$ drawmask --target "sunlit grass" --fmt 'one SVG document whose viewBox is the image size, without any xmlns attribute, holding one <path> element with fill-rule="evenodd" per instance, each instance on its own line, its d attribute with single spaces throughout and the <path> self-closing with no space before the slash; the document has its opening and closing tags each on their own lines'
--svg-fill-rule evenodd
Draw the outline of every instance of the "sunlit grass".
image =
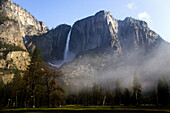
<svg viewBox="0 0 170 113">
<path fill-rule="evenodd" d="M 93 111 L 97 110 L 96 111 L 100 110 L 107 111 L 107 110 L 112 111 L 148 111 L 163 112 L 170 112 L 170 108 L 165 108 L 149 107 L 141 107 L 129 106 L 131 107 L 127 106 L 87 106 L 71 105 L 65 105 L 67 106 L 63 106 L 59 108 L 19 108 L 7 109 L 3 109 L 0 111 L 7 112 L 15 112 L 19 111 L 22 112 L 27 111 L 27 113 L 30 112 L 37 111 L 35 112 L 48 111 L 65 111 L 63 110 L 67 111 L 65 110 L 74 111 L 79 111 L 83 110 L 83 111 L 87 110 L 89 111 Z"/>
</svg>

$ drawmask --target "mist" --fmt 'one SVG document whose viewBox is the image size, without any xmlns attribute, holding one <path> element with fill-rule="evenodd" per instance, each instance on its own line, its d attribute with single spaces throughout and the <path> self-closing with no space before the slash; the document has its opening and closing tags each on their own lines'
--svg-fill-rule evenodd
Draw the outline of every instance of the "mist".
<svg viewBox="0 0 170 113">
<path fill-rule="evenodd" d="M 83 91 L 87 89 L 86 87 L 93 87 L 94 83 L 96 83 L 100 85 L 106 90 L 108 90 L 110 86 L 114 89 L 115 88 L 115 84 L 117 80 L 120 82 L 121 88 L 128 88 L 132 87 L 133 83 L 134 73 L 137 73 L 137 75 L 144 91 L 148 92 L 147 91 L 152 89 L 156 86 L 158 81 L 160 77 L 165 76 L 166 76 L 168 81 L 170 81 L 170 45 L 168 44 L 162 44 L 158 47 L 156 47 L 146 53 L 147 52 L 143 49 L 139 49 L 131 52 L 125 55 L 115 56 L 114 57 L 112 53 L 105 52 L 107 53 L 93 54 L 90 53 L 86 54 L 80 55 L 71 62 L 63 65 L 60 70 L 62 70 L 64 75 L 61 79 L 64 85 L 70 88 L 71 89 L 75 90 Z"/>
<path fill-rule="evenodd" d="M 169 45 L 162 45 L 158 48 L 157 48 L 149 53 L 149 54 L 144 55 L 144 54 L 143 50 L 139 50 L 135 52 L 133 52 L 119 59 L 115 64 L 107 66 L 99 75 L 101 77 L 97 78 L 99 79 L 98 83 L 104 83 L 103 85 L 105 86 L 105 83 L 112 82 L 112 80 L 114 84 L 116 80 L 119 80 L 122 87 L 125 88 L 132 86 L 133 82 L 134 73 L 137 73 L 138 78 L 141 83 L 143 89 L 145 90 L 149 90 L 154 87 L 157 83 L 160 77 L 165 76 L 167 76 L 168 81 L 169 81 L 170 67 L 170 56 L 169 58 L 170 53 L 170 49 Z"/>
</svg>

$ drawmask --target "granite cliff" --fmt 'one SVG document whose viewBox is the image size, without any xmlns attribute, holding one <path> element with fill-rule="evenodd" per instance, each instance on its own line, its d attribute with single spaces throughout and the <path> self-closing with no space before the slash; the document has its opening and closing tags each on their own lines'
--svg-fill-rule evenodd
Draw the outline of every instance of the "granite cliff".
<svg viewBox="0 0 170 113">
<path fill-rule="evenodd" d="M 122 54 L 127 54 L 132 51 L 143 48 L 146 52 L 163 42 L 165 42 L 161 37 L 149 28 L 146 22 L 129 17 L 125 18 L 125 20 L 119 20 L 115 19 L 111 16 L 110 12 L 104 11 L 100 11 L 94 15 L 75 22 L 71 28 L 70 27 L 69 25 L 61 25 L 50 31 L 44 35 L 35 37 L 33 38 L 27 38 L 28 41 L 27 48 L 32 48 L 31 44 L 37 47 L 42 51 L 42 55 L 45 60 L 48 61 L 55 63 L 56 62 L 51 59 L 59 60 L 63 60 L 65 52 L 67 39 L 70 38 L 69 42 L 68 43 L 69 47 L 68 48 L 68 56 L 76 56 L 89 52 L 98 53 L 102 53 L 107 52 L 111 54 L 116 56 Z M 69 55 L 69 54 L 73 54 L 74 55 Z"/>
<path fill-rule="evenodd" d="M 26 46 L 27 48 L 30 52 L 33 51 L 33 50 L 35 46 L 40 49 L 41 53 L 42 56 L 45 61 L 51 61 L 64 60 L 64 53 L 67 37 L 67 35 L 70 30 L 71 26 L 64 24 L 57 26 L 56 28 L 51 30 L 45 34 L 39 36 L 27 37 L 24 39 L 27 40 Z"/>
<path fill-rule="evenodd" d="M 10 0 L 1 0 L 0 13 L 2 15 L 7 16 L 7 17 L 16 21 L 17 21 L 20 29 L 21 35 L 24 37 L 28 35 L 37 35 L 39 34 L 46 33 L 48 30 L 43 22 L 37 20 L 28 12 L 20 6 L 14 3 Z"/>
<path fill-rule="evenodd" d="M 70 46 L 69 44 L 70 51 L 76 54 L 77 54 L 90 50 L 98 48 L 100 49 L 113 48 L 116 52 L 120 53 L 122 48 L 121 47 L 120 42 L 118 38 L 118 20 L 114 19 L 109 12 L 104 11 L 100 11 L 93 16 L 80 20 L 76 22 L 75 23 L 72 28 L 70 40 Z"/>
<path fill-rule="evenodd" d="M 18 5 L 14 3 L 10 0 L 1 0 L 0 3 L 0 78 L 6 83 L 12 80 L 14 74 L 17 70 L 23 73 L 26 69 L 29 64 L 30 58 L 30 56 L 24 44 L 25 37 L 28 36 L 39 35 L 47 32 L 48 30 L 43 22 L 40 22 L 35 19 L 31 14 L 24 9 Z"/>
<path fill-rule="evenodd" d="M 132 51 L 138 48 L 145 48 L 145 51 L 146 50 L 151 47 L 155 44 L 163 41 L 163 39 L 157 34 L 154 31 L 150 30 L 146 22 L 134 19 L 130 17 L 125 18 L 125 20 L 117 20 L 113 18 L 109 12 L 104 11 L 100 11 L 93 16 L 80 20 L 76 22 L 75 23 L 72 28 L 70 40 L 70 46 L 69 44 L 70 51 L 76 54 L 90 50 L 99 48 L 100 49 L 109 48 L 113 50 L 117 53 L 124 53 L 128 51 Z"/>
</svg>

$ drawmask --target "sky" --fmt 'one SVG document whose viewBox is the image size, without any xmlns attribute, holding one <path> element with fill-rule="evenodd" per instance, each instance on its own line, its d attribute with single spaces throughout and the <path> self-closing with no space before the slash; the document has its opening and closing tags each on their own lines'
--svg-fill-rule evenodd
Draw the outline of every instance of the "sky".
<svg viewBox="0 0 170 113">
<path fill-rule="evenodd" d="M 48 28 L 54 28 L 60 24 L 64 24 L 73 25 L 76 21 L 95 14 L 96 13 L 101 10 L 105 10 L 111 12 L 112 16 L 116 19 L 123 20 L 127 17 L 132 17 L 138 19 L 143 20 L 147 22 L 150 28 L 160 35 L 163 39 L 169 42 L 170 42 L 170 0 L 11 0 L 16 3 L 25 9 L 29 12 L 37 19 L 44 22 Z"/>
</svg>

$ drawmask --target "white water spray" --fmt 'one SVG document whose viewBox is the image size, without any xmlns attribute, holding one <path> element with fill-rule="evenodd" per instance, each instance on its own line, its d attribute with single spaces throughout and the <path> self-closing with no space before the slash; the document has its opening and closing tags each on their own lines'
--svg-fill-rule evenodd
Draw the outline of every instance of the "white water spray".
<svg viewBox="0 0 170 113">
<path fill-rule="evenodd" d="M 71 28 L 67 36 L 66 44 L 64 52 L 64 60 L 60 61 L 55 61 L 49 62 L 47 63 L 54 67 L 59 68 L 65 63 L 70 61 L 73 59 L 68 57 L 70 56 L 69 50 L 69 46 L 70 38 L 71 30 L 72 30 Z M 73 56 L 73 55 L 72 54 L 72 56 Z M 69 59 L 68 60 L 68 58 L 69 58 Z"/>
<path fill-rule="evenodd" d="M 69 51 L 69 48 L 70 36 L 72 28 L 71 28 L 69 32 L 67 37 L 65 50 L 64 53 L 64 61 L 67 60 Z"/>
</svg>

